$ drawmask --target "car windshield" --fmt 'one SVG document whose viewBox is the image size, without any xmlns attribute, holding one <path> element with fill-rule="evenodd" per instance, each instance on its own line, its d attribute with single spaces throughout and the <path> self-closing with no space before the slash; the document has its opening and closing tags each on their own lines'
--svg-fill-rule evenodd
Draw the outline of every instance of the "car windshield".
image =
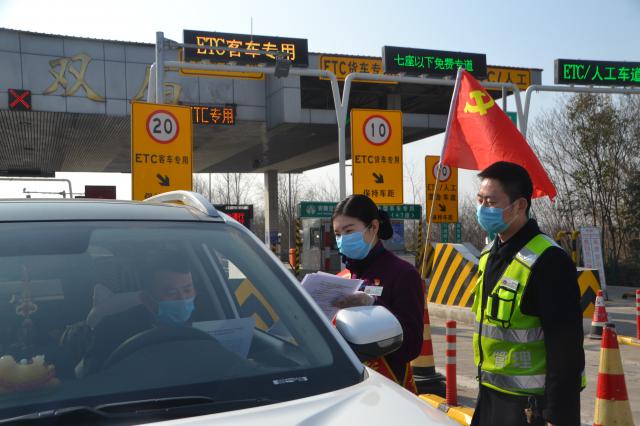
<svg viewBox="0 0 640 426">
<path fill-rule="evenodd" d="M 332 331 L 298 290 L 296 283 L 248 233 L 223 223 L 113 221 L 109 222 L 60 222 L 0 223 L 0 384 L 0 419 L 46 410 L 172 397 L 201 396 L 217 401 L 257 398 L 274 402 L 293 399 L 338 389 L 361 381 L 363 370 L 343 349 Z"/>
</svg>

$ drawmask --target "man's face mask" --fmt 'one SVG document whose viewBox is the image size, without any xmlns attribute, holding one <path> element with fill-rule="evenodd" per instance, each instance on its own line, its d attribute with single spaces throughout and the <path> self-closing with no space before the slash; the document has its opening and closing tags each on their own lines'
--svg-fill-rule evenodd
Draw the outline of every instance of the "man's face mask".
<svg viewBox="0 0 640 426">
<path fill-rule="evenodd" d="M 477 207 L 477 218 L 478 222 L 483 229 L 490 234 L 502 233 L 507 230 L 516 217 L 515 214 L 513 219 L 507 223 L 504 219 L 503 215 L 505 210 L 512 208 L 516 201 L 505 208 L 491 207 L 487 207 L 480 203 Z"/>
<path fill-rule="evenodd" d="M 194 309 L 194 297 L 188 299 L 168 300 L 158 302 L 158 311 L 157 316 L 159 321 L 166 324 L 175 325 L 184 324 L 190 317 Z"/>
<path fill-rule="evenodd" d="M 359 260 L 363 259 L 367 256 L 373 246 L 364 240 L 364 231 L 357 231 L 346 235 L 336 236 L 336 241 L 338 249 L 340 253 L 350 259 Z"/>
</svg>

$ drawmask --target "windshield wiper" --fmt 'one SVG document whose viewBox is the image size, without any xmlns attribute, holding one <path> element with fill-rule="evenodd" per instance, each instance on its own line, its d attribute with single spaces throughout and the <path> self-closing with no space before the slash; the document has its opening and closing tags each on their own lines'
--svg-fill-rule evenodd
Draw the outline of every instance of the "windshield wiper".
<svg viewBox="0 0 640 426">
<path fill-rule="evenodd" d="M 98 405 L 94 407 L 86 406 L 78 406 L 32 413 L 8 419 L 0 420 L 0 423 L 25 422 L 32 424 L 52 425 L 61 424 L 114 424 L 133 417 L 150 421 L 157 420 L 165 420 L 190 416 L 202 415 L 235 410 L 271 404 L 279 401 L 267 398 L 252 398 L 229 400 L 214 400 L 208 397 L 200 396 L 187 396 L 122 402 Z"/>
</svg>

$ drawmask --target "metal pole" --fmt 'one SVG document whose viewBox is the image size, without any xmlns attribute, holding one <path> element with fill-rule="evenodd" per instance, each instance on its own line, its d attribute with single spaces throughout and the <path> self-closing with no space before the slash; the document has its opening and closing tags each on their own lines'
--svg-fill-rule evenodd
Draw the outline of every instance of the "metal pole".
<svg viewBox="0 0 640 426">
<path fill-rule="evenodd" d="M 461 69 L 459 69 L 457 73 L 448 116 L 445 131 L 444 140 L 437 171 L 436 181 L 434 187 L 433 198 L 430 211 L 427 218 L 427 226 L 424 258 L 426 258 L 426 252 L 427 248 L 430 244 L 430 236 L 432 220 L 438 188 L 438 185 L 440 181 L 442 162 L 449 136 L 450 129 L 453 117 L 461 83 L 462 75 Z M 425 261 L 423 262 L 421 270 L 421 276 L 424 276 Z"/>
<path fill-rule="evenodd" d="M 502 108 L 505 113 L 507 110 L 507 91 L 505 87 L 502 87 L 501 92 L 502 92 L 501 97 L 502 95 L 502 104 L 503 104 Z"/>
<path fill-rule="evenodd" d="M 149 79 L 147 91 L 147 102 L 152 103 L 156 103 L 156 89 L 155 85 L 156 79 L 156 67 L 157 69 L 155 62 L 150 66 L 149 75 Z"/>
<path fill-rule="evenodd" d="M 525 93 L 525 97 L 523 117 L 519 118 L 521 121 L 521 132 L 526 138 L 528 126 L 528 121 L 530 106 L 531 96 L 533 92 L 554 92 L 577 93 L 593 93 L 616 94 L 640 94 L 640 88 L 625 88 L 597 87 L 587 86 L 583 87 L 567 86 L 532 85 L 527 88 Z"/>
<path fill-rule="evenodd" d="M 208 186 L 209 198 L 209 202 L 212 203 L 212 195 L 211 178 L 211 173 L 208 174 L 209 179 Z"/>
<path fill-rule="evenodd" d="M 156 32 L 155 63 L 156 67 L 155 69 L 156 73 L 155 84 L 155 97 L 154 102 L 160 104 L 164 103 L 164 97 L 163 82 L 165 65 L 164 60 L 164 37 L 163 32 Z"/>
<path fill-rule="evenodd" d="M 338 127 L 340 198 L 344 199 L 346 195 L 346 117 L 348 110 L 350 88 L 354 79 L 372 81 L 384 81 L 445 86 L 454 86 L 455 82 L 451 80 L 447 80 L 431 78 L 394 76 L 362 73 L 351 73 L 345 78 L 343 95 L 341 100 L 338 82 L 334 73 L 326 70 L 295 68 L 290 68 L 289 75 L 317 77 L 323 77 L 330 80 Z M 250 67 L 234 65 L 216 64 L 190 63 L 177 61 L 164 61 L 164 68 L 172 67 L 185 69 L 239 72 L 245 72 L 250 71 L 271 74 L 275 73 L 275 67 Z M 523 116 L 519 88 L 512 83 L 500 83 L 480 82 L 483 87 L 494 89 L 508 88 L 515 96 L 515 100 L 519 121 L 523 120 Z M 173 47 L 181 47 L 179 43 L 174 43 Z"/>
<path fill-rule="evenodd" d="M 334 73 L 326 70 L 295 68 L 290 68 L 289 74 L 299 76 L 322 77 L 329 79 L 331 87 L 333 100 L 335 108 L 338 131 L 338 143 L 340 171 L 339 171 L 340 199 L 346 198 L 346 156 L 345 152 L 346 138 L 345 133 L 346 127 L 345 106 L 341 103 L 341 99 L 338 82 Z M 216 64 L 189 63 L 177 61 L 165 61 L 163 66 L 187 69 L 202 70 L 211 70 L 235 72 L 245 72 L 249 71 L 267 74 L 274 74 L 275 70 L 273 67 L 250 67 L 234 65 Z"/>
<path fill-rule="evenodd" d="M 291 177 L 291 173 L 288 173 L 288 196 L 289 194 L 288 213 L 288 248 L 290 249 L 292 248 L 291 243 L 291 239 L 292 223 L 291 218 L 292 220 L 292 195 L 291 190 L 292 192 Z"/>
<path fill-rule="evenodd" d="M 351 85 L 354 80 L 379 81 L 384 81 L 405 83 L 418 84 L 441 86 L 455 86 L 456 81 L 432 78 L 397 76 L 361 73 L 352 73 L 347 75 L 344 82 L 344 86 L 342 98 L 342 108 L 340 112 L 337 111 L 344 123 L 346 122 L 346 114 L 348 111 L 348 107 Z M 522 108 L 519 88 L 514 83 L 502 83 L 480 82 L 483 87 L 491 89 L 509 89 L 515 96 L 516 107 L 519 121 L 522 121 Z M 345 150 L 345 125 L 341 127 L 339 122 L 339 140 L 340 158 L 346 157 Z M 345 167 L 344 162 L 340 161 L 341 185 L 341 195 L 343 190 L 343 181 L 342 177 L 345 173 Z M 428 232 L 426 237 L 429 238 Z"/>
</svg>

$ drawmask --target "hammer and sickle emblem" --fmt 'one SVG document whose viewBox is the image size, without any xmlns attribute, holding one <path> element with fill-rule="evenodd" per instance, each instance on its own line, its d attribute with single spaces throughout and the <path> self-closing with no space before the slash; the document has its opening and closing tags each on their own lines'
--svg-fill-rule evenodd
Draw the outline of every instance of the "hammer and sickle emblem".
<svg viewBox="0 0 640 426">
<path fill-rule="evenodd" d="M 471 105 L 471 104 L 467 102 L 464 109 L 464 113 L 479 113 L 481 116 L 486 115 L 488 110 L 493 107 L 495 103 L 493 99 L 487 94 L 485 95 L 489 98 L 489 102 L 484 102 L 483 96 L 485 96 L 484 92 L 479 90 L 475 90 L 470 92 L 469 97 L 475 100 L 475 105 Z"/>
</svg>

